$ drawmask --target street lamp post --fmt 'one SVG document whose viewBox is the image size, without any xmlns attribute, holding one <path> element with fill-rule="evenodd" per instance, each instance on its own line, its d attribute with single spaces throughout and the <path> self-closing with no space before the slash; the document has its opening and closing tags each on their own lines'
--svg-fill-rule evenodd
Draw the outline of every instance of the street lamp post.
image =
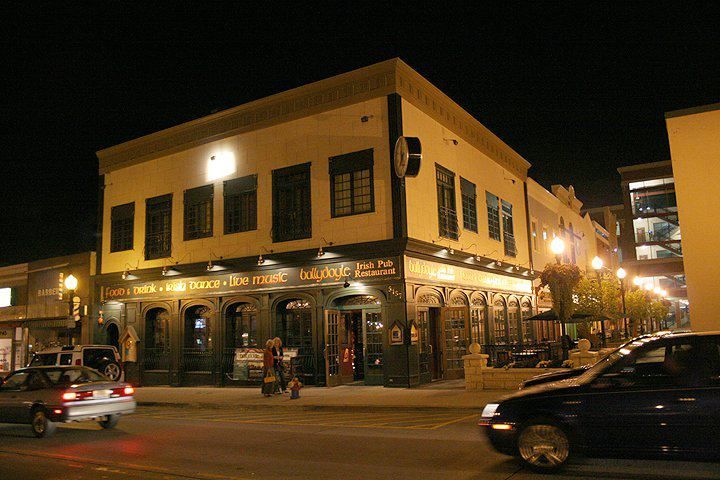
<svg viewBox="0 0 720 480">
<path fill-rule="evenodd" d="M 619 268 L 616 273 L 617 278 L 618 277 L 620 285 L 623 315 L 623 321 L 624 325 L 625 337 L 627 338 L 629 337 L 628 326 L 628 322 L 626 308 L 625 293 L 625 289 L 624 280 L 627 274 L 623 268 Z"/>
<path fill-rule="evenodd" d="M 68 345 L 72 345 L 72 330 L 75 324 L 75 313 L 74 309 L 75 303 L 75 292 L 78 286 L 78 280 L 74 275 L 70 274 L 69 276 L 65 278 L 64 285 L 68 292 L 68 304 L 69 308 L 68 325 Z M 70 323 L 72 320 L 72 324 Z"/>
<path fill-rule="evenodd" d="M 556 237 L 551 241 L 550 246 L 551 250 L 555 256 L 557 264 L 561 266 L 561 258 L 565 248 L 564 241 L 560 237 Z M 564 319 L 564 315 L 565 311 L 563 299 L 559 299 L 559 306 L 560 310 L 558 313 L 560 319 L 561 325 L 561 335 L 565 337 L 566 333 Z"/>
<path fill-rule="evenodd" d="M 592 267 L 595 271 L 597 280 L 600 306 L 601 315 L 603 310 L 602 295 L 601 274 L 600 272 L 603 267 L 603 260 L 599 256 L 595 256 L 591 262 Z M 603 347 L 607 346 L 606 345 L 606 337 L 605 322 L 604 318 L 600 319 L 601 327 L 601 336 L 602 334 L 601 342 Z"/>
</svg>

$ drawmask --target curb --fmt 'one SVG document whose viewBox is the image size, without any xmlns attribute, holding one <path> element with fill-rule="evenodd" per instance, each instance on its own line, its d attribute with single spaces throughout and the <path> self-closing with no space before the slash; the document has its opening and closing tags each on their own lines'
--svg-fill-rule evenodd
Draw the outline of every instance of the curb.
<svg viewBox="0 0 720 480">
<path fill-rule="evenodd" d="M 224 404 L 196 402 L 164 402 L 138 401 L 137 405 L 141 407 L 182 408 L 221 409 L 235 409 L 239 411 L 256 410 L 268 410 L 272 409 L 279 410 L 312 411 L 342 411 L 365 412 L 392 411 L 402 410 L 407 411 L 460 411 L 473 413 L 474 412 L 481 413 L 483 407 L 435 406 L 384 405 L 298 405 L 294 406 L 283 404 L 253 405 Z"/>
</svg>

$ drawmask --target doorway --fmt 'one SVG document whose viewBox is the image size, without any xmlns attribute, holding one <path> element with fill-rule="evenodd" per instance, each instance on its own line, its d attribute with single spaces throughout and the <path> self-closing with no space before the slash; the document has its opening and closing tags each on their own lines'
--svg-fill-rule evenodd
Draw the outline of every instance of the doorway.
<svg viewBox="0 0 720 480">
<path fill-rule="evenodd" d="M 106 330 L 106 344 L 113 346 L 120 352 L 119 339 L 119 330 L 117 324 L 113 323 L 109 323 Z"/>
<path fill-rule="evenodd" d="M 419 357 L 421 375 L 429 376 L 430 380 L 438 380 L 443 378 L 443 353 L 440 328 L 441 323 L 440 316 L 440 308 L 430 307 L 419 307 L 417 311 L 417 316 L 420 339 L 419 337 L 420 359 Z"/>
<path fill-rule="evenodd" d="M 342 298 L 335 301 L 332 308 L 325 311 L 325 346 L 326 374 L 328 386 L 357 383 L 368 385 L 382 385 L 383 347 L 383 335 L 384 327 L 379 303 L 374 296 L 357 295 Z"/>
</svg>

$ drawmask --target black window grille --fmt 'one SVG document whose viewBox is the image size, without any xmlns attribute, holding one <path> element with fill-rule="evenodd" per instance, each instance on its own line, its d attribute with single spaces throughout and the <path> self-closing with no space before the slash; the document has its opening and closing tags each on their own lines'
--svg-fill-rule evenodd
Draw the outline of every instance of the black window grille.
<svg viewBox="0 0 720 480">
<path fill-rule="evenodd" d="M 490 238 L 499 241 L 501 241 L 499 208 L 499 198 L 489 192 L 486 192 L 486 198 L 488 217 L 488 229 Z"/>
<path fill-rule="evenodd" d="M 224 233 L 227 234 L 249 231 L 257 229 L 257 175 L 249 176 L 235 179 L 224 182 Z"/>
<path fill-rule="evenodd" d="M 209 237 L 213 235 L 213 184 L 186 190 L 184 193 L 184 240 L 191 240 Z"/>
<path fill-rule="evenodd" d="M 272 236 L 274 242 L 280 242 L 312 237 L 311 219 L 310 163 L 307 163 L 273 171 L 273 225 Z"/>
<path fill-rule="evenodd" d="M 146 260 L 168 257 L 171 255 L 171 228 L 172 194 L 169 194 L 152 198 L 146 200 L 146 223 L 145 256 Z"/>
<path fill-rule="evenodd" d="M 111 233 L 110 252 L 116 252 L 133 249 L 134 237 L 134 202 L 122 205 L 112 207 L 111 214 Z"/>
<path fill-rule="evenodd" d="M 478 229 L 476 197 L 476 185 L 461 177 L 460 180 L 463 217 L 463 223 L 464 229 L 478 233 Z"/>
<path fill-rule="evenodd" d="M 447 238 L 457 240 L 459 236 L 455 197 L 454 173 L 436 164 L 436 179 L 438 206 L 439 236 Z"/>
<path fill-rule="evenodd" d="M 366 213 L 374 211 L 373 160 L 373 150 L 370 149 L 329 158 L 329 171 L 331 179 L 331 211 L 332 217 L 338 217 Z"/>
<path fill-rule="evenodd" d="M 502 211 L 504 247 L 505 256 L 515 257 L 517 254 L 514 234 L 512 212 L 512 204 L 502 199 Z"/>
</svg>

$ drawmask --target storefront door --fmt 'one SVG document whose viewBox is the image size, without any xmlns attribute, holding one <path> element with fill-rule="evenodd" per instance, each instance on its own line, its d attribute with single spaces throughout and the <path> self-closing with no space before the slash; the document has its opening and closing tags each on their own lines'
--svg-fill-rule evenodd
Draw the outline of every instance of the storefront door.
<svg viewBox="0 0 720 480">
<path fill-rule="evenodd" d="M 336 386 L 342 383 L 341 370 L 341 347 L 340 342 L 342 337 L 341 330 L 345 330 L 344 314 L 336 310 L 325 310 L 325 322 L 324 326 L 325 336 L 325 354 L 326 378 L 327 386 Z"/>
<path fill-rule="evenodd" d="M 443 379 L 456 379 L 464 377 L 463 356 L 467 354 L 467 349 L 469 342 L 468 315 L 468 307 L 447 307 L 442 310 L 442 339 L 444 363 Z"/>
</svg>

